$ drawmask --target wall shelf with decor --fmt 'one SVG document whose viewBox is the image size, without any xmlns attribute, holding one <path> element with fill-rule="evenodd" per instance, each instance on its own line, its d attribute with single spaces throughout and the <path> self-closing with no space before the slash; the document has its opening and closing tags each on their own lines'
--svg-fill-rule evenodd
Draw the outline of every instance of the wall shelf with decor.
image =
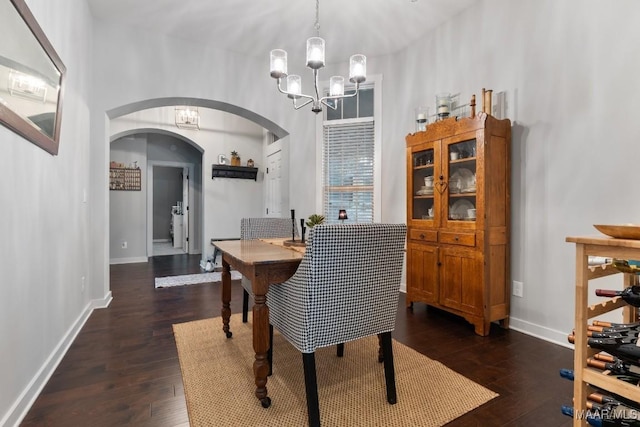
<svg viewBox="0 0 640 427">
<path fill-rule="evenodd" d="M 237 166 L 221 165 L 212 165 L 212 179 L 217 178 L 226 178 L 247 179 L 251 179 L 257 182 L 257 176 L 258 168 L 250 167 Z"/>
<path fill-rule="evenodd" d="M 109 189 L 116 191 L 141 191 L 141 168 L 118 168 L 110 167 L 110 174 Z"/>
</svg>

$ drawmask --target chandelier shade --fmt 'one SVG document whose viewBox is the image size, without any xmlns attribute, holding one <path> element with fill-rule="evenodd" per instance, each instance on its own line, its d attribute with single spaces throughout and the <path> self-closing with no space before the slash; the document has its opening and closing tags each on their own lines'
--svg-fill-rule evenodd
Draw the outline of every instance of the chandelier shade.
<svg viewBox="0 0 640 427">
<path fill-rule="evenodd" d="M 311 103 L 313 112 L 318 113 L 322 111 L 322 104 L 336 110 L 338 102 L 331 103 L 327 101 L 339 100 L 344 98 L 357 96 L 360 84 L 366 81 L 366 56 L 361 54 L 353 54 L 349 60 L 349 81 L 355 84 L 355 91 L 345 95 L 344 82 L 344 76 L 331 76 L 329 83 L 329 92 L 327 96 L 320 97 L 318 69 L 325 67 L 325 41 L 319 35 L 319 0 L 316 0 L 316 18 L 315 27 L 318 35 L 308 39 L 306 45 L 306 66 L 313 71 L 314 95 L 307 95 L 302 93 L 302 80 L 300 75 L 287 75 L 287 52 L 281 49 L 275 49 L 270 52 L 270 76 L 277 80 L 277 90 L 293 100 L 294 109 L 299 109 Z M 282 80 L 286 76 L 286 88 L 282 88 Z M 305 98 L 306 102 L 298 103 L 300 98 Z"/>
<path fill-rule="evenodd" d="M 276 78 L 280 78 L 287 75 L 287 52 L 281 49 L 273 49 L 270 54 L 270 61 L 271 77 Z"/>
<path fill-rule="evenodd" d="M 301 77 L 298 75 L 288 75 L 287 78 L 287 90 L 288 94 L 291 99 L 296 99 L 300 98 L 301 92 Z"/>
<path fill-rule="evenodd" d="M 330 96 L 340 96 L 344 95 L 344 78 L 341 76 L 334 76 L 330 78 L 330 85 L 329 83 L 330 91 Z"/>
<path fill-rule="evenodd" d="M 312 37 L 307 40 L 307 67 L 316 70 L 324 67 L 325 55 L 325 42 L 323 38 L 317 37 Z"/>
</svg>

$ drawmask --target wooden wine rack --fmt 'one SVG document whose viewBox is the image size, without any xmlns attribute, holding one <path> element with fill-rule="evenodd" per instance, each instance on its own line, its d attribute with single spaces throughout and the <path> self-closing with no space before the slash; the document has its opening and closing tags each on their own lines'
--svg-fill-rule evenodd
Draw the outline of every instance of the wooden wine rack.
<svg viewBox="0 0 640 427">
<path fill-rule="evenodd" d="M 567 237 L 566 242 L 575 243 L 576 253 L 575 304 L 574 381 L 574 427 L 589 425 L 579 416 L 586 413 L 586 403 L 590 385 L 630 399 L 640 403 L 640 388 L 614 378 L 602 372 L 587 366 L 587 359 L 600 351 L 587 346 L 587 326 L 589 319 L 620 308 L 623 310 L 621 323 L 630 323 L 638 320 L 638 310 L 628 304 L 618 297 L 605 300 L 601 303 L 588 306 L 589 281 L 595 279 L 614 274 L 623 274 L 623 285 L 621 289 L 638 283 L 638 276 L 631 274 L 622 273 L 611 265 L 593 266 L 588 265 L 588 256 L 594 256 L 612 258 L 640 260 L 640 240 L 615 239 L 602 236 L 595 237 Z"/>
</svg>

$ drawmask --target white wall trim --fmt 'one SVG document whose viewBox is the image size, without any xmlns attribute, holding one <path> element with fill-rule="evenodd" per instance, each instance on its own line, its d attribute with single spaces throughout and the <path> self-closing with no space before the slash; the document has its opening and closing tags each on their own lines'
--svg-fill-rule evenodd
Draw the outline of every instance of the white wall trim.
<svg viewBox="0 0 640 427">
<path fill-rule="evenodd" d="M 112 265 L 117 264 L 141 263 L 145 262 L 144 263 L 148 262 L 148 257 L 132 257 L 128 258 L 117 258 L 111 259 L 109 263 Z"/>
<path fill-rule="evenodd" d="M 113 298 L 110 290 L 102 299 L 92 300 L 89 301 L 80 315 L 73 323 L 69 329 L 40 368 L 14 403 L 0 421 L 0 426 L 13 426 L 17 427 L 22 421 L 61 361 L 71 345 L 92 313 L 95 308 L 107 308 Z"/>
<path fill-rule="evenodd" d="M 574 346 L 567 341 L 567 332 L 558 331 L 513 317 L 509 317 L 509 329 L 558 345 L 573 350 Z M 400 292 L 407 294 L 406 293 L 406 283 L 402 282 L 400 285 Z"/>
<path fill-rule="evenodd" d="M 567 341 L 567 337 L 568 333 L 566 332 L 556 330 L 542 326 L 511 316 L 509 319 L 509 328 L 514 330 L 554 344 L 574 350 L 574 346 Z"/>
</svg>

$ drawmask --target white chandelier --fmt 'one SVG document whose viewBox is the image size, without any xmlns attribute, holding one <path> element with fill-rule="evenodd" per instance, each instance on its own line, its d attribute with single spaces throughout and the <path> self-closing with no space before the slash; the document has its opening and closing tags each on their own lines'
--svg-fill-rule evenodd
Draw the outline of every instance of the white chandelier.
<svg viewBox="0 0 640 427">
<path fill-rule="evenodd" d="M 194 107 L 175 107 L 175 123 L 178 128 L 183 129 L 200 130 L 200 116 L 197 107 L 193 108 Z"/>
<path fill-rule="evenodd" d="M 287 52 L 281 49 L 275 49 L 270 52 L 270 75 L 277 80 L 277 87 L 280 92 L 287 95 L 293 102 L 294 108 L 299 109 L 312 102 L 312 111 L 316 113 L 322 112 L 322 104 L 334 109 L 338 107 L 334 105 L 326 101 L 340 99 L 355 96 L 358 92 L 359 84 L 366 80 L 366 56 L 361 54 L 355 54 L 350 57 L 350 64 L 349 81 L 355 84 L 355 91 L 349 95 L 344 95 L 344 76 L 334 76 L 330 78 L 329 87 L 329 95 L 321 97 L 318 85 L 318 70 L 325 66 L 325 40 L 319 37 L 319 0 L 316 0 L 316 19 L 315 26 L 317 33 L 317 37 L 312 37 L 307 40 L 306 49 L 306 66 L 313 71 L 315 96 L 306 95 L 302 93 L 302 80 L 300 75 L 287 75 Z M 282 89 L 281 80 L 286 76 L 286 89 Z M 298 104 L 299 98 L 307 98 L 306 102 Z"/>
</svg>

